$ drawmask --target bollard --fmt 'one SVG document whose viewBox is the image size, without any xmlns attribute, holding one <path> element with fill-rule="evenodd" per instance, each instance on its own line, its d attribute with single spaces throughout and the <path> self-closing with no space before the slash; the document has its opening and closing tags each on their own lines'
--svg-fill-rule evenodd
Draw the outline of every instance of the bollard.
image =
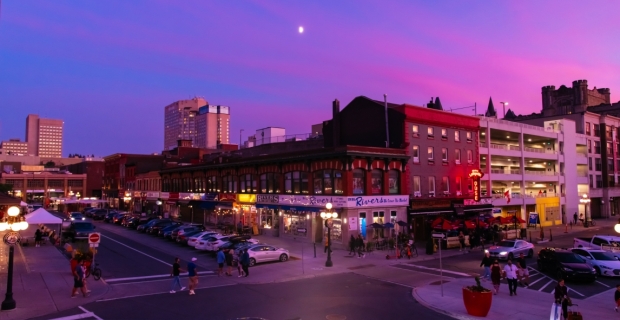
<svg viewBox="0 0 620 320">
<path fill-rule="evenodd" d="M 313 243 L 314 247 L 314 258 L 316 258 L 316 243 Z"/>
<path fill-rule="evenodd" d="M 568 224 L 566 224 L 564 233 L 568 233 Z"/>
<path fill-rule="evenodd" d="M 552 229 L 549 229 L 550 237 L 550 241 L 549 239 L 550 242 L 553 241 L 552 238 Z"/>
</svg>

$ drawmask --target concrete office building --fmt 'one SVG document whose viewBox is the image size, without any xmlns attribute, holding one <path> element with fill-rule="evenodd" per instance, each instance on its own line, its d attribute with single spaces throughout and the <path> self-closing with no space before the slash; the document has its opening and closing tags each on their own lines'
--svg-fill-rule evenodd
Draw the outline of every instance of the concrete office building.
<svg viewBox="0 0 620 320">
<path fill-rule="evenodd" d="M 2 141 L 0 144 L 0 154 L 15 155 L 27 155 L 28 153 L 28 144 L 29 143 L 20 141 L 20 139 L 10 139 L 7 141 Z"/>
<path fill-rule="evenodd" d="M 27 116 L 26 123 L 26 141 L 28 145 L 28 155 L 31 155 L 43 157 L 58 158 L 62 157 L 64 121 L 60 120 L 40 118 L 38 115 L 31 114 Z"/>
<path fill-rule="evenodd" d="M 227 106 L 205 105 L 199 108 L 195 120 L 196 129 L 194 141 L 195 141 L 194 147 L 210 149 L 216 149 L 219 144 L 229 144 L 230 109 Z"/>
<path fill-rule="evenodd" d="M 205 99 L 200 97 L 194 97 L 193 99 L 187 100 L 179 100 L 165 107 L 164 122 L 164 150 L 170 150 L 177 147 L 177 140 L 192 140 L 192 147 L 215 149 L 218 144 L 229 144 L 229 108 L 225 106 L 219 106 L 209 105 Z"/>
</svg>

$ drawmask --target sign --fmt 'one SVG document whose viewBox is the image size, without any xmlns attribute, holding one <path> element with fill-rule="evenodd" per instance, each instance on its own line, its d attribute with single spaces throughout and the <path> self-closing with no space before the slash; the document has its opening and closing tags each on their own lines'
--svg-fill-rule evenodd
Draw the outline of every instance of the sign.
<svg viewBox="0 0 620 320">
<path fill-rule="evenodd" d="M 540 224 L 540 221 L 538 213 L 534 212 L 530 212 L 529 215 L 529 219 L 528 223 L 529 225 L 533 225 Z"/>
<path fill-rule="evenodd" d="M 434 238 L 442 239 L 445 238 L 445 234 L 439 233 L 433 233 L 432 236 Z"/>
<path fill-rule="evenodd" d="M 305 228 L 297 228 L 297 233 L 307 234 L 305 233 L 307 233 L 307 229 Z"/>
<path fill-rule="evenodd" d="M 457 215 L 461 216 L 464 215 L 464 204 L 453 204 L 453 206 Z"/>
<path fill-rule="evenodd" d="M 159 194 L 160 194 L 159 192 L 151 191 L 147 191 L 146 193 L 146 197 L 148 198 L 155 199 L 159 198 Z"/>
<path fill-rule="evenodd" d="M 193 193 L 179 193 L 178 199 L 185 200 L 193 200 Z"/>
<path fill-rule="evenodd" d="M 358 217 L 350 217 L 349 220 L 349 229 L 350 231 L 354 231 L 358 229 Z"/>
<path fill-rule="evenodd" d="M 484 175 L 485 174 L 478 169 L 472 169 L 468 176 L 472 180 L 473 186 L 473 193 L 474 197 L 473 200 L 477 202 L 480 201 L 481 194 L 480 181 L 480 180 Z"/>
<path fill-rule="evenodd" d="M 6 233 L 3 238 L 4 243 L 10 245 L 14 245 L 20 242 L 21 238 L 21 235 L 17 232 L 12 231 L 7 233 Z"/>
<path fill-rule="evenodd" d="M 279 202 L 279 196 L 277 195 L 264 195 L 260 194 L 256 196 L 256 201 L 257 203 L 272 204 L 278 204 Z"/>
<path fill-rule="evenodd" d="M 163 199 L 161 200 L 166 200 L 170 197 L 170 193 L 168 192 L 160 192 L 160 194 L 159 198 Z"/>
<path fill-rule="evenodd" d="M 200 200 L 207 201 L 219 201 L 219 193 L 207 193 L 203 194 Z"/>
<path fill-rule="evenodd" d="M 445 199 L 439 199 L 435 200 L 413 200 L 411 205 L 411 209 L 417 209 L 438 208 L 449 208 L 453 205 L 452 204 L 451 200 Z"/>
<path fill-rule="evenodd" d="M 101 238 L 100 233 L 89 233 L 88 238 L 89 245 L 90 244 L 99 244 Z"/>
<path fill-rule="evenodd" d="M 347 197 L 347 208 L 368 208 L 373 207 L 396 206 L 405 206 L 405 207 L 409 205 L 409 195 L 390 195 L 386 196 L 382 195 L 377 196 L 369 196 Z"/>
<path fill-rule="evenodd" d="M 250 203 L 256 203 L 256 198 L 257 198 L 255 194 L 237 194 L 237 202 Z"/>
<path fill-rule="evenodd" d="M 236 201 L 237 198 L 236 193 L 220 193 L 219 196 L 219 201 Z"/>
<path fill-rule="evenodd" d="M 274 195 L 260 194 L 256 196 L 256 203 L 263 204 L 276 204 L 294 206 L 308 206 L 324 208 L 327 203 L 331 203 L 334 208 L 367 208 L 378 207 L 401 206 L 405 207 L 409 205 L 409 195 L 388 195 L 366 196 L 341 197 L 339 196 L 313 196 L 291 195 Z M 450 206 L 449 201 L 447 206 Z"/>
</svg>

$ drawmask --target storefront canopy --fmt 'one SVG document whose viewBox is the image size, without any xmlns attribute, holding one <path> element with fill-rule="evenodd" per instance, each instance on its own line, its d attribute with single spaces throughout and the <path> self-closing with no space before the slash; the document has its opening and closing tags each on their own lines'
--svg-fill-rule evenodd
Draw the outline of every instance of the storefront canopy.
<svg viewBox="0 0 620 320">
<path fill-rule="evenodd" d="M 34 225 L 43 224 L 62 224 L 62 219 L 55 216 L 50 213 L 42 208 L 36 210 L 26 215 L 25 214 L 26 221 L 30 224 Z"/>
</svg>

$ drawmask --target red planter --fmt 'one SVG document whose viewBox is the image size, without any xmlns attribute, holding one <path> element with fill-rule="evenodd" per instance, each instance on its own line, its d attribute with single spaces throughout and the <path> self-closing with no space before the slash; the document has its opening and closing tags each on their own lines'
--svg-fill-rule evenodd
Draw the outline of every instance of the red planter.
<svg viewBox="0 0 620 320">
<path fill-rule="evenodd" d="M 462 290 L 464 304 L 468 313 L 473 316 L 486 317 L 491 307 L 492 299 L 492 292 L 474 292 L 464 287 Z"/>
</svg>

